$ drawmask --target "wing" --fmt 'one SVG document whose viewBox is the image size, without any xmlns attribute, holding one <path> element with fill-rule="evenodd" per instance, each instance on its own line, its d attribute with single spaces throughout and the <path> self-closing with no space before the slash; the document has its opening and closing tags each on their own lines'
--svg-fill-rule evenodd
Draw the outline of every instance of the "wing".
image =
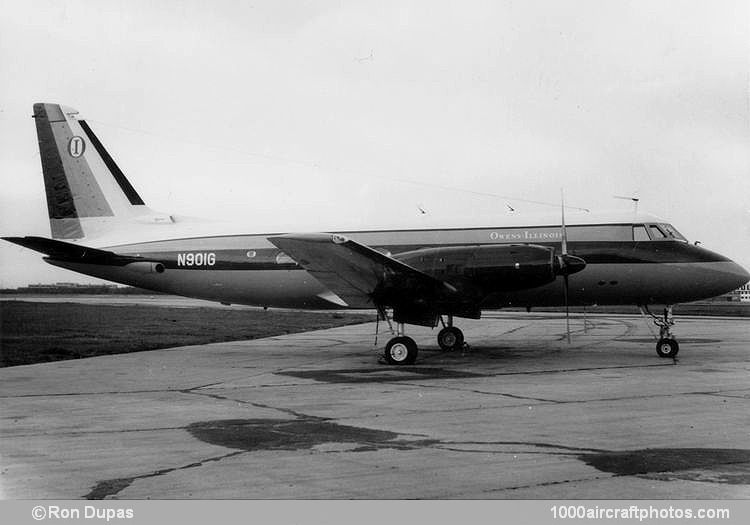
<svg viewBox="0 0 750 525">
<path fill-rule="evenodd" d="M 413 312 L 418 316 L 424 314 L 429 317 L 440 309 L 440 305 L 462 302 L 461 294 L 451 285 L 369 247 L 339 235 L 338 234 L 293 234 L 271 237 L 268 240 L 289 255 L 301 266 L 350 306 L 389 306 L 401 312 Z"/>
</svg>

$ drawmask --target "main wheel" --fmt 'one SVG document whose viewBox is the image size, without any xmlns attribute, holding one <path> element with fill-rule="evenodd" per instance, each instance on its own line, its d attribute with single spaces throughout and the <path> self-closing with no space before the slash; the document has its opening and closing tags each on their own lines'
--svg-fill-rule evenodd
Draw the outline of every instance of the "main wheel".
<svg viewBox="0 0 750 525">
<path fill-rule="evenodd" d="M 413 364 L 416 360 L 418 352 L 418 348 L 416 342 L 409 337 L 402 336 L 392 338 L 386 345 L 384 356 L 388 363 L 394 365 L 408 365 Z"/>
<path fill-rule="evenodd" d="M 672 358 L 677 355 L 679 350 L 679 346 L 676 340 L 667 338 L 662 338 L 657 342 L 656 349 L 657 354 L 661 357 L 666 358 Z"/>
<path fill-rule="evenodd" d="M 464 337 L 462 331 L 456 327 L 450 326 L 440 330 L 437 337 L 437 341 L 440 348 L 447 351 L 450 350 L 456 350 L 461 348 L 464 342 Z"/>
</svg>

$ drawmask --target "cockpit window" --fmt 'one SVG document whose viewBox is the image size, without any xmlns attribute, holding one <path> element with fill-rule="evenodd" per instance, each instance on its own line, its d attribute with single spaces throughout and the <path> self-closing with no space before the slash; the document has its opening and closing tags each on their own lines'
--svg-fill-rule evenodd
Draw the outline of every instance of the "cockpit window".
<svg viewBox="0 0 750 525">
<path fill-rule="evenodd" d="M 682 241 L 687 242 L 684 236 L 681 235 L 672 225 L 668 224 L 660 224 L 661 229 L 667 234 L 667 237 Z"/>
<path fill-rule="evenodd" d="M 657 225 L 650 225 L 649 228 L 651 236 L 653 240 L 660 240 L 666 238 L 666 236 Z"/>
<path fill-rule="evenodd" d="M 633 225 L 633 241 L 649 241 L 650 239 L 647 231 L 645 225 Z"/>
</svg>

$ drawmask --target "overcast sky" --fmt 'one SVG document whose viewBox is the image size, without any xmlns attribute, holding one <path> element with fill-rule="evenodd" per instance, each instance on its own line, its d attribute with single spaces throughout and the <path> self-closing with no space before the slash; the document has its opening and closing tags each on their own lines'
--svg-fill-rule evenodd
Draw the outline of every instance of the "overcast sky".
<svg viewBox="0 0 750 525">
<path fill-rule="evenodd" d="M 259 1 L 255 2 L 84 1 L 0 1 L 0 234 L 50 236 L 32 109 L 33 102 L 57 102 L 79 109 L 150 207 L 169 213 L 228 218 L 246 223 L 255 231 L 308 230 L 316 224 L 369 228 L 383 222 L 419 227 L 428 217 L 460 223 L 468 214 L 494 217 L 492 226 L 502 225 L 508 201 L 521 214 L 542 209 L 521 199 L 556 202 L 564 186 L 568 203 L 597 210 L 632 208 L 612 195 L 638 195 L 641 209 L 667 218 L 687 236 L 750 267 L 750 4 L 746 1 L 635 1 L 347 2 Z M 0 287 L 59 281 L 94 281 L 42 263 L 39 255 L 4 242 L 0 243 Z M 483 196 L 472 192 L 514 196 L 515 200 Z"/>
</svg>

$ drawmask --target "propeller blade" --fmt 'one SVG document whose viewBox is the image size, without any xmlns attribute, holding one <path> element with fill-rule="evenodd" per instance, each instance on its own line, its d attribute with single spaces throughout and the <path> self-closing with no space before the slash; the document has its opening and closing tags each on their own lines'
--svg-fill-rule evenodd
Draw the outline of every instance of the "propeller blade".
<svg viewBox="0 0 750 525">
<path fill-rule="evenodd" d="M 565 212 L 564 195 L 564 191 L 561 187 L 561 227 L 562 255 L 567 255 L 567 234 L 565 222 Z"/>
<path fill-rule="evenodd" d="M 564 280 L 564 298 L 565 306 L 566 324 L 566 328 L 567 340 L 568 344 L 571 344 L 570 321 L 569 313 L 568 294 L 569 282 L 567 273 L 563 276 Z"/>
<path fill-rule="evenodd" d="M 564 188 L 561 188 L 561 257 L 560 255 L 561 269 L 563 270 L 564 292 L 564 296 L 566 323 L 566 332 L 568 345 L 571 343 L 569 307 L 569 302 L 568 298 L 569 292 L 569 281 L 568 276 L 570 272 L 569 259 L 567 256 L 567 234 L 565 222 Z"/>
</svg>

